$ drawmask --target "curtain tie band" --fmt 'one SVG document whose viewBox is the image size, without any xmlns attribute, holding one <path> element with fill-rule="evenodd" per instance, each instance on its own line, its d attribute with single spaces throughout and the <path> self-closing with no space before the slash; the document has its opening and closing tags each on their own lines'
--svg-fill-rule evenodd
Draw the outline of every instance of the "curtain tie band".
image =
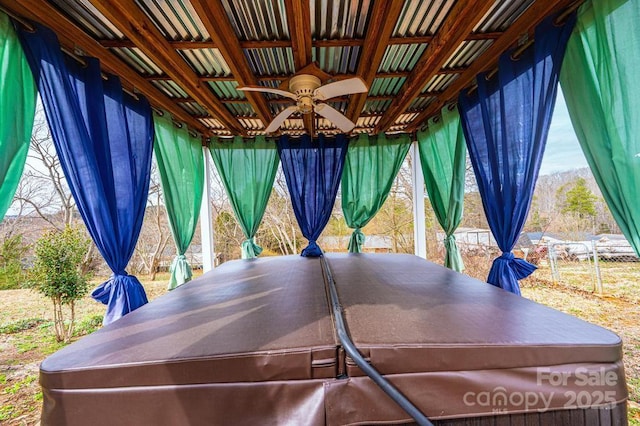
<svg viewBox="0 0 640 426">
<path fill-rule="evenodd" d="M 445 236 L 444 240 L 444 244 L 447 245 L 455 244 L 456 243 L 456 239 L 454 234 L 450 234 L 450 235 Z"/>
<path fill-rule="evenodd" d="M 255 243 L 254 236 L 243 241 L 241 245 L 242 259 L 248 259 L 257 257 L 264 250 L 260 246 Z"/>
<path fill-rule="evenodd" d="M 513 253 L 509 252 L 503 252 L 501 256 L 498 258 L 503 259 L 509 261 L 509 260 L 513 260 L 515 257 Z"/>
<path fill-rule="evenodd" d="M 365 236 L 360 227 L 356 227 L 351 235 L 349 242 L 348 249 L 350 253 L 358 253 L 362 252 L 362 248 L 365 242 Z"/>
<path fill-rule="evenodd" d="M 322 251 L 320 247 L 318 245 L 315 240 L 309 240 L 309 243 L 307 247 L 302 251 L 301 256 L 306 257 L 319 257 L 322 255 Z"/>
<path fill-rule="evenodd" d="M 187 259 L 184 254 L 177 254 L 174 258 L 170 267 L 170 277 L 167 289 L 172 290 L 181 285 L 191 280 L 192 276 L 192 271 Z"/>
</svg>

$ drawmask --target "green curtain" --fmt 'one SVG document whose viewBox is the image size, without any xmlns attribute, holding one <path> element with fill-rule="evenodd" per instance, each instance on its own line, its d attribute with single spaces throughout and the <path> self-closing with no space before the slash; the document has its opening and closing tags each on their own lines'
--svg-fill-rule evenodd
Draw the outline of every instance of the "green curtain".
<svg viewBox="0 0 640 426">
<path fill-rule="evenodd" d="M 372 219 L 382 206 L 388 195 L 394 180 L 407 154 L 411 141 L 409 135 L 389 136 L 381 133 L 376 136 L 361 134 L 354 140 L 350 141 L 342 176 L 342 208 L 347 225 L 354 229 L 349 242 L 348 248 L 350 253 L 360 253 L 364 244 L 365 237 L 361 229 Z"/>
<path fill-rule="evenodd" d="M 155 141 L 154 146 L 154 152 L 161 180 L 166 209 L 170 227 L 177 250 L 177 255 L 171 264 L 168 288 L 170 290 L 191 280 L 192 276 L 192 270 L 185 257 L 185 253 L 191 242 L 196 228 L 203 194 L 204 176 L 204 158 L 201 140 L 190 135 L 185 125 L 178 127 L 173 123 L 168 112 L 164 112 L 162 116 L 154 114 Z"/>
<path fill-rule="evenodd" d="M 640 254 L 640 210 L 637 203 L 640 198 L 640 81 L 638 74 L 640 67 L 640 33 L 637 29 L 637 24 L 640 20 L 640 1 L 604 0 L 588 1 L 579 9 L 577 23 L 568 44 L 561 73 L 561 83 L 574 129 L 594 176 L 617 223 L 638 254 Z"/>
<path fill-rule="evenodd" d="M 22 174 L 26 160 L 34 120 L 36 97 L 35 85 L 31 71 L 8 16 L 0 12 L 0 221 L 2 220 L 11 203 Z"/>
<path fill-rule="evenodd" d="M 464 268 L 454 234 L 462 219 L 465 181 L 466 149 L 464 137 L 457 108 L 444 107 L 441 111 L 441 117 L 431 119 L 426 130 L 418 132 L 417 136 L 421 163 L 427 192 L 436 217 L 446 235 L 444 241 L 446 251 L 444 265 L 449 268 L 461 272 Z"/>
<path fill-rule="evenodd" d="M 267 203 L 270 196 L 279 162 L 275 143 L 266 140 L 264 136 L 258 136 L 254 139 L 245 139 L 236 135 L 232 143 L 220 141 L 214 138 L 210 145 L 210 151 L 214 162 L 229 197 L 232 208 L 246 239 L 241 245 L 242 259 L 254 258 L 262 252 L 262 248 L 256 244 L 254 238 L 266 209 Z"/>
</svg>

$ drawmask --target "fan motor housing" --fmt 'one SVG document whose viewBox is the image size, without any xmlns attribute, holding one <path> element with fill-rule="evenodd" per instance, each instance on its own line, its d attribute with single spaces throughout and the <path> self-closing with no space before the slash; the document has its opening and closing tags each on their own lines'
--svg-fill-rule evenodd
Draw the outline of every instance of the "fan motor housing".
<svg viewBox="0 0 640 426">
<path fill-rule="evenodd" d="M 313 93 L 321 84 L 321 80 L 315 76 L 307 74 L 303 74 L 292 77 L 289 82 L 289 90 L 297 95 L 297 105 L 301 113 L 306 114 L 310 113 L 313 109 Z"/>
</svg>

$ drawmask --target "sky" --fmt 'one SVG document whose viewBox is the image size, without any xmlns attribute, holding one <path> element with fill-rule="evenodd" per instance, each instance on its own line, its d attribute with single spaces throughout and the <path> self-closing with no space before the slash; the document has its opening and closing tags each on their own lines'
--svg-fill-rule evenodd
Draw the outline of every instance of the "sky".
<svg viewBox="0 0 640 426">
<path fill-rule="evenodd" d="M 539 174 L 543 175 L 580 168 L 589 167 L 581 149 L 571 123 L 564 98 L 561 90 L 558 90 L 558 95 L 548 136 L 546 148 L 543 157 Z"/>
</svg>

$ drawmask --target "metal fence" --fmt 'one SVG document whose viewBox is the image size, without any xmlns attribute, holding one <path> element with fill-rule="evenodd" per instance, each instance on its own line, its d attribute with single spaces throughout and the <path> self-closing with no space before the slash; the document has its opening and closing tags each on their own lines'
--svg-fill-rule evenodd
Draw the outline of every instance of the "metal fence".
<svg viewBox="0 0 640 426">
<path fill-rule="evenodd" d="M 603 293 L 602 280 L 599 267 L 599 261 L 596 246 L 592 243 L 590 248 L 589 244 L 578 242 L 573 242 L 569 243 L 549 243 L 547 246 L 547 255 L 551 278 L 554 283 L 563 282 L 578 284 L 579 287 L 586 287 L 601 294 Z"/>
<path fill-rule="evenodd" d="M 547 280 L 559 285 L 607 296 L 624 297 L 636 300 L 638 292 L 636 288 L 640 283 L 640 260 L 628 243 L 616 241 L 565 241 L 544 244 L 514 251 L 515 254 L 538 266 L 538 270 L 531 276 L 535 279 Z M 458 243 L 465 267 L 464 273 L 483 281 L 487 278 L 493 260 L 501 254 L 497 246 L 473 242 L 459 241 Z M 440 241 L 431 241 L 427 250 L 429 260 L 440 263 L 444 260 L 444 247 Z"/>
<path fill-rule="evenodd" d="M 527 260 L 539 266 L 538 276 L 547 276 L 551 281 L 581 290 L 622 297 L 635 294 L 629 290 L 631 286 L 636 286 L 640 279 L 640 260 L 633 250 L 629 245 L 615 241 L 596 241 L 578 242 L 566 241 L 545 244 L 534 249 L 527 255 Z"/>
</svg>

